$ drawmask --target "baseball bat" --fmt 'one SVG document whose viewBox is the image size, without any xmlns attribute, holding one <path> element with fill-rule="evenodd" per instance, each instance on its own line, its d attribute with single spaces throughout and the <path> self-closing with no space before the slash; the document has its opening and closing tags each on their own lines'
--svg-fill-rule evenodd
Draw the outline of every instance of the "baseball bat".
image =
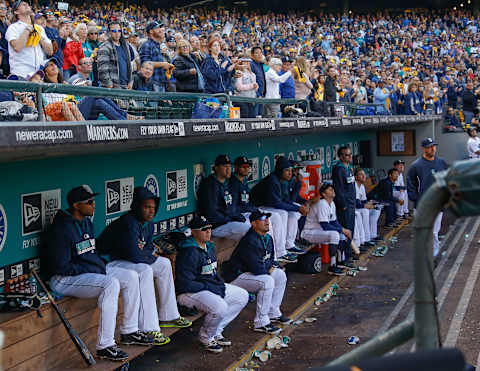
<svg viewBox="0 0 480 371">
<path fill-rule="evenodd" d="M 63 313 L 55 302 L 44 283 L 40 278 L 38 274 L 35 269 L 32 269 L 31 272 L 36 280 L 45 292 L 51 304 L 62 322 L 70 337 L 72 341 L 81 355 L 85 362 L 90 366 L 96 364 L 95 360 L 85 344 L 81 339 L 70 323 L 66 318 Z"/>
</svg>

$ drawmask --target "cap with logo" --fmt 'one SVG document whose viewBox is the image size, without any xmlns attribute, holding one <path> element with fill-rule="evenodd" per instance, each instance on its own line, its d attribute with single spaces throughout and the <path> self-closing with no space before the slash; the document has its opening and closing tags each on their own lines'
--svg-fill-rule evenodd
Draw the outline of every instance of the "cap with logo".
<svg viewBox="0 0 480 371">
<path fill-rule="evenodd" d="M 212 226 L 212 225 L 205 217 L 200 215 L 196 215 L 190 222 L 188 225 L 189 228 L 193 230 L 200 229 L 207 226 Z"/>
<path fill-rule="evenodd" d="M 401 160 L 398 160 L 394 161 L 393 165 L 396 166 L 400 164 L 405 164 L 405 161 Z"/>
<path fill-rule="evenodd" d="M 256 210 L 251 213 L 249 218 L 250 222 L 254 222 L 254 221 L 262 219 L 262 217 L 270 218 L 272 214 L 270 213 L 266 213 L 260 210 Z"/>
<path fill-rule="evenodd" d="M 245 156 L 238 156 L 234 161 L 235 166 L 237 166 L 239 167 L 243 165 L 248 165 L 252 166 L 252 161 L 251 161 Z"/>
<path fill-rule="evenodd" d="M 428 148 L 432 146 L 436 146 L 437 144 L 432 138 L 428 137 L 421 141 L 421 146 L 425 148 Z"/>
<path fill-rule="evenodd" d="M 91 188 L 87 185 L 81 185 L 70 190 L 67 195 L 67 201 L 69 205 L 70 206 L 71 206 L 75 203 L 86 201 L 100 194 L 98 193 L 94 193 Z"/>
<path fill-rule="evenodd" d="M 215 160 L 215 166 L 217 166 L 231 164 L 231 161 L 228 155 L 224 154 L 220 155 L 218 155 Z"/>
<path fill-rule="evenodd" d="M 173 36 L 169 36 L 166 38 L 166 42 L 174 42 L 176 41 L 174 37 Z"/>
<path fill-rule="evenodd" d="M 147 33 L 152 30 L 156 28 L 160 28 L 164 27 L 164 24 L 156 21 L 151 21 L 153 22 L 148 23 L 146 27 L 146 31 Z"/>
</svg>

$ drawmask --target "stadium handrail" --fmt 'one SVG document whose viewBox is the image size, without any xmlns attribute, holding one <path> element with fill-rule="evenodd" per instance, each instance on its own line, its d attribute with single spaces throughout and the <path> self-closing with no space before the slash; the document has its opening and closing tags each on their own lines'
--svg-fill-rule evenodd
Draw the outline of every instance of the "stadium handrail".
<svg viewBox="0 0 480 371">
<path fill-rule="evenodd" d="M 251 98 L 234 96 L 224 93 L 212 94 L 180 92 L 168 92 L 164 93 L 140 91 L 111 88 L 76 86 L 67 84 L 47 83 L 40 84 L 26 81 L 6 80 L 0 80 L 0 91 L 32 92 L 36 94 L 37 105 L 38 109 L 38 121 L 44 121 L 43 112 L 43 99 L 42 94 L 47 93 L 56 93 L 81 96 L 95 96 L 126 99 L 134 99 L 156 101 L 168 100 L 173 101 L 184 101 L 195 102 L 201 99 L 214 97 L 220 101 L 225 102 L 231 107 L 233 103 L 272 104 L 277 104 L 296 105 L 302 103 L 306 105 L 307 112 L 311 111 L 308 99 L 283 99 Z"/>
</svg>

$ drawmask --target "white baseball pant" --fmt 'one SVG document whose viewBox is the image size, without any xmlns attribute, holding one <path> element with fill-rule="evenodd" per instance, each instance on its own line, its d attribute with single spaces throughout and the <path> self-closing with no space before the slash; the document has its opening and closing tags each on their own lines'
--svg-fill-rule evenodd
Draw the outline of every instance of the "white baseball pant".
<svg viewBox="0 0 480 371">
<path fill-rule="evenodd" d="M 440 212 L 437 216 L 434 223 L 433 230 L 433 255 L 434 257 L 438 255 L 440 248 L 440 244 L 438 236 L 438 234 L 440 230 L 442 222 L 443 212 Z"/>
<path fill-rule="evenodd" d="M 285 234 L 285 249 L 289 249 L 295 247 L 295 241 L 297 236 L 298 230 L 298 221 L 302 215 L 298 212 L 288 211 L 282 209 L 278 209 L 267 207 L 262 207 L 262 210 L 278 214 L 280 217 L 280 221 L 279 225 L 282 225 L 282 229 L 281 236 L 279 233 L 280 247 L 283 246 L 283 237 Z"/>
<path fill-rule="evenodd" d="M 235 241 L 239 241 L 248 231 L 252 225 L 248 219 L 244 222 L 240 222 L 232 221 L 234 222 L 229 222 L 216 228 L 212 230 L 212 236 L 220 238 L 227 238 Z"/>
<path fill-rule="evenodd" d="M 270 229 L 268 233 L 272 236 L 273 240 L 274 248 L 275 260 L 279 257 L 283 256 L 287 253 L 286 248 L 286 231 L 282 222 L 281 216 L 276 212 L 271 210 L 267 210 L 264 208 L 260 208 L 261 211 L 267 212 L 272 214 L 270 218 Z"/>
<path fill-rule="evenodd" d="M 302 232 L 301 237 L 311 243 L 320 244 L 331 244 L 338 245 L 340 240 L 340 236 L 339 232 L 335 231 L 325 231 L 319 228 L 317 229 L 304 229 Z"/>
<path fill-rule="evenodd" d="M 132 270 L 137 272 L 139 277 L 140 299 L 140 303 L 138 321 L 138 326 L 139 330 L 145 332 L 160 331 L 154 285 L 153 272 L 152 268 L 149 264 L 139 263 L 134 263 L 123 260 L 116 260 L 109 263 L 109 265 L 122 268 Z"/>
<path fill-rule="evenodd" d="M 280 306 L 282 302 L 285 290 L 287 279 L 285 272 L 281 269 L 275 268 L 271 274 L 255 275 L 249 272 L 243 273 L 233 281 L 230 283 L 248 291 L 257 293 L 256 308 L 256 314 L 254 320 L 254 324 L 255 328 L 263 327 L 271 322 L 270 319 L 280 317 L 282 314 L 280 310 Z"/>
<path fill-rule="evenodd" d="M 377 237 L 378 237 L 378 220 L 381 214 L 381 210 L 375 209 L 375 208 L 369 210 L 369 218 L 370 234 L 370 238 L 373 239 Z"/>
<path fill-rule="evenodd" d="M 188 293 L 180 294 L 177 299 L 180 304 L 191 308 L 195 307 L 206 314 L 203 324 L 199 332 L 199 339 L 203 344 L 207 344 L 218 336 L 223 336 L 223 330 L 240 312 L 246 306 L 249 297 L 248 292 L 241 288 L 230 284 L 225 284 L 226 288 L 224 298 L 207 290 L 205 290 L 195 293 Z"/>
<path fill-rule="evenodd" d="M 404 205 L 400 205 L 400 203 L 396 203 L 396 210 L 397 216 L 402 216 L 408 213 L 408 194 L 405 190 L 401 191 L 394 190 L 393 192 L 393 196 L 398 198 L 404 201 Z"/>
<path fill-rule="evenodd" d="M 119 293 L 122 292 L 123 310 L 123 319 L 120 329 L 120 334 L 128 334 L 138 331 L 138 319 L 140 302 L 139 287 L 139 279 L 138 274 L 134 271 L 117 267 L 107 264 L 106 269 L 106 275 L 91 273 L 87 273 L 74 276 L 62 276 L 56 275 L 51 278 L 50 285 L 53 290 L 63 295 L 71 296 L 81 298 L 93 298 L 98 297 L 98 305 L 100 312 L 96 349 L 99 350 L 109 347 L 115 344 L 114 337 Z"/>
</svg>

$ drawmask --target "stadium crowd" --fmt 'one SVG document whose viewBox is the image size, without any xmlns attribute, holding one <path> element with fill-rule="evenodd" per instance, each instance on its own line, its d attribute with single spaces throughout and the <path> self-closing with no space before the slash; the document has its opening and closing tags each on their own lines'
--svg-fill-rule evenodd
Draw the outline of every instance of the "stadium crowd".
<svg viewBox="0 0 480 371">
<path fill-rule="evenodd" d="M 420 115 L 426 113 L 445 114 L 447 130 L 455 130 L 465 124 L 478 123 L 477 100 L 480 96 L 479 77 L 478 19 L 465 10 L 406 12 L 393 15 L 382 13 L 364 15 L 356 14 L 272 13 L 208 8 L 162 9 L 149 10 L 144 6 L 124 6 L 119 3 L 95 3 L 81 7 L 70 5 L 67 11 L 42 6 L 33 9 L 25 1 L 17 1 L 10 5 L 0 0 L 0 36 L 1 70 L 4 78 L 30 80 L 40 76 L 43 81 L 151 91 L 226 93 L 246 97 L 310 99 L 312 110 L 320 114 L 331 115 L 331 102 L 382 104 L 385 114 L 401 114 Z M 50 108 L 51 119 L 66 119 L 95 118 L 100 112 L 119 120 L 128 116 L 110 100 L 88 102 L 77 110 L 74 106 L 82 102 L 58 103 L 63 97 L 57 97 L 56 105 Z M 276 117 L 285 112 L 285 107 L 273 104 L 264 105 L 239 104 L 242 117 L 268 116 Z M 52 81 L 46 72 L 49 61 L 57 66 L 59 79 Z M 24 95 L 16 99 L 32 105 Z M 7 94 L 0 99 L 7 100 L 13 98 Z"/>
</svg>

